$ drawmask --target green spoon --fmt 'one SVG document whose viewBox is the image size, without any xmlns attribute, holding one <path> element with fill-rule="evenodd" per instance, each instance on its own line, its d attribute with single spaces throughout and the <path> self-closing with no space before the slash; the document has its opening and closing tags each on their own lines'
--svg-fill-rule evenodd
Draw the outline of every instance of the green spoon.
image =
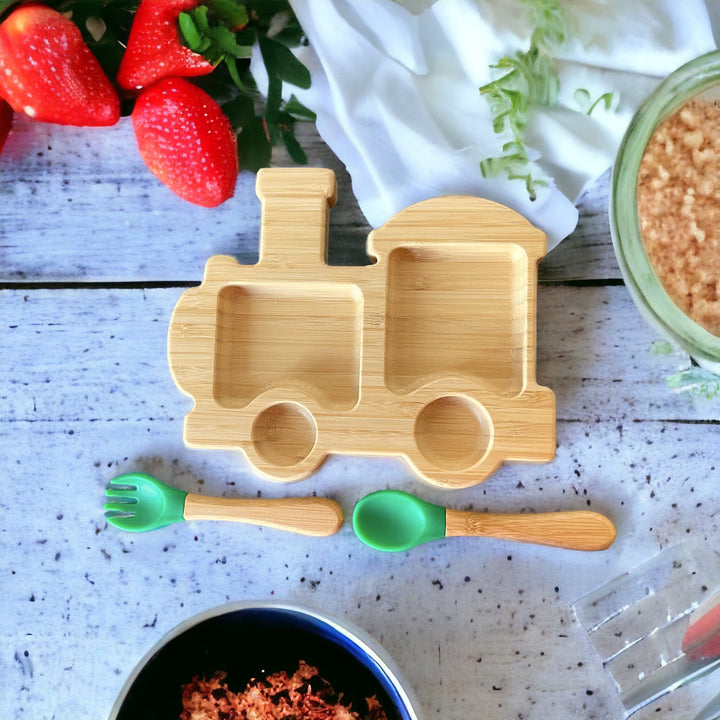
<svg viewBox="0 0 720 720">
<path fill-rule="evenodd" d="M 256 498 L 250 499 L 211 497 L 186 492 L 169 486 L 149 475 L 142 473 L 130 473 L 118 477 L 109 483 L 106 489 L 107 503 L 103 506 L 108 522 L 124 530 L 138 532 L 156 529 L 183 520 L 227 520 L 275 528 L 312 536 L 326 536 L 336 533 L 342 525 L 344 517 L 341 507 L 335 500 L 319 497 L 281 498 L 272 499 Z"/>
<path fill-rule="evenodd" d="M 376 549 L 386 551 L 404 551 L 425 542 L 446 537 L 468 536 L 487 537 L 579 550 L 603 550 L 610 546 L 616 535 L 615 527 L 607 517 L 591 511 L 580 511 L 499 515 L 495 514 L 452 510 L 420 499 L 413 495 L 397 490 L 383 490 L 366 495 L 356 504 L 353 514 L 353 527 L 360 540 Z"/>
</svg>

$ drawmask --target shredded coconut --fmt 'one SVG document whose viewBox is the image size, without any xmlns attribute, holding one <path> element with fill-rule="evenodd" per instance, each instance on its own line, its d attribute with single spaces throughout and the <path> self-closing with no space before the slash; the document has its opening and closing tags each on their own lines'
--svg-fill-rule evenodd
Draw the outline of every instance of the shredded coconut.
<svg viewBox="0 0 720 720">
<path fill-rule="evenodd" d="M 647 255 L 668 295 L 683 312 L 714 335 L 720 336 L 720 106 L 715 102 L 693 99 L 668 118 L 656 129 L 647 146 L 639 169 L 637 198 L 640 226 Z"/>
<path fill-rule="evenodd" d="M 361 715 L 343 703 L 342 694 L 337 694 L 328 682 L 320 677 L 317 669 L 300 660 L 298 670 L 291 675 L 284 671 L 271 674 L 261 680 L 252 679 L 242 692 L 234 693 L 224 681 L 228 673 L 218 672 L 208 680 L 198 677 L 182 687 L 182 710 L 179 720 L 388 720 L 376 697 L 367 698 L 367 714 Z"/>
</svg>

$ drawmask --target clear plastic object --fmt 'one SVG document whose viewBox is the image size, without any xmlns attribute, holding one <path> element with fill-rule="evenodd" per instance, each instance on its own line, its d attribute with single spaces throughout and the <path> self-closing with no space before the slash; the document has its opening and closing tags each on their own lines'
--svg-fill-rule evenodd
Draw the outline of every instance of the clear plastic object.
<svg viewBox="0 0 720 720">
<path fill-rule="evenodd" d="M 577 600 L 573 606 L 577 620 L 587 633 L 604 666 L 616 684 L 628 716 L 667 693 L 720 667 L 720 655 L 695 658 L 681 649 L 690 624 L 720 602 L 720 557 L 705 543 L 686 542 L 663 551 Z"/>
</svg>

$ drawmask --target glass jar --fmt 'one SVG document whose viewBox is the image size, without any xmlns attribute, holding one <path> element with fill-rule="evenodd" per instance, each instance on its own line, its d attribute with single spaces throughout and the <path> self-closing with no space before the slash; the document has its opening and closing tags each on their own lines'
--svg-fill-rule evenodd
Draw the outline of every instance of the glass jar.
<svg viewBox="0 0 720 720">
<path fill-rule="evenodd" d="M 720 339 L 688 316 L 672 299 L 664 287 L 647 254 L 640 227 L 637 196 L 639 170 L 648 142 L 660 124 L 693 98 L 708 100 L 720 100 L 720 51 L 714 51 L 689 62 L 667 77 L 640 108 L 631 122 L 621 143 L 613 170 L 609 206 L 612 240 L 622 275 L 632 297 L 645 319 L 682 347 L 701 367 L 720 375 Z M 720 274 L 720 261 L 717 270 Z"/>
</svg>

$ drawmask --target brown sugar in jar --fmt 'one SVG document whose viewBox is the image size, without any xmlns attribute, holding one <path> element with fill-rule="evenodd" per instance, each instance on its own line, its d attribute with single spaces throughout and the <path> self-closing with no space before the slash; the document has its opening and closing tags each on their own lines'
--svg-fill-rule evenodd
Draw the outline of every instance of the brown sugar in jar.
<svg viewBox="0 0 720 720">
<path fill-rule="evenodd" d="M 680 309 L 694 321 L 716 336 L 720 337 L 720 103 L 697 98 L 689 101 L 659 125 L 648 142 L 639 168 L 637 190 L 637 207 L 641 233 L 647 256 L 666 292 Z"/>
</svg>

